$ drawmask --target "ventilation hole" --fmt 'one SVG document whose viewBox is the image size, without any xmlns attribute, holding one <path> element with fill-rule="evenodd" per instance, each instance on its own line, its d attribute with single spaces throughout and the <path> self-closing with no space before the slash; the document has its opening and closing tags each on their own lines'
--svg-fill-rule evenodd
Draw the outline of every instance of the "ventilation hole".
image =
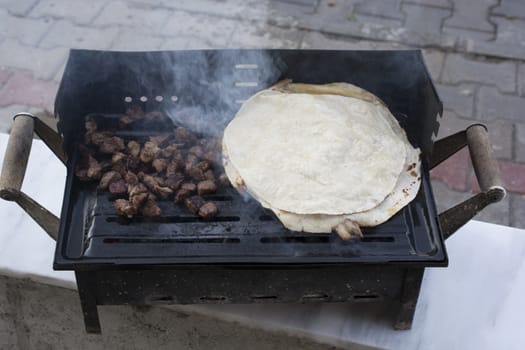
<svg viewBox="0 0 525 350">
<path fill-rule="evenodd" d="M 258 86 L 258 82 L 235 82 L 235 87 L 256 87 Z"/>
<path fill-rule="evenodd" d="M 193 216 L 169 216 L 154 218 L 150 218 L 138 216 L 130 219 L 123 217 L 107 217 L 105 222 L 111 223 L 115 222 L 120 224 L 141 223 L 184 223 L 207 222 L 235 222 L 240 221 L 240 217 L 236 216 L 221 216 L 215 217 L 210 220 L 205 220 L 199 217 Z"/>
<path fill-rule="evenodd" d="M 353 295 L 353 299 L 356 300 L 364 301 L 369 300 L 379 299 L 380 297 L 379 295 L 375 294 L 365 294 L 361 295 Z"/>
<path fill-rule="evenodd" d="M 420 224 L 418 209 L 416 206 L 410 206 L 413 220 L 415 226 L 420 226 L 421 222 Z"/>
<path fill-rule="evenodd" d="M 133 100 L 133 98 L 129 96 L 126 96 L 124 99 L 125 102 L 127 103 L 131 103 Z"/>
<path fill-rule="evenodd" d="M 151 238 L 106 238 L 102 241 L 105 243 L 113 244 L 117 243 L 122 244 L 147 243 L 157 244 L 174 243 L 180 243 L 184 244 L 189 243 L 221 243 L 219 244 L 228 243 L 226 244 L 234 243 L 232 244 L 240 243 L 240 238 L 217 237 L 217 238 L 212 237 L 207 238 L 157 238 L 159 239 Z"/>
<path fill-rule="evenodd" d="M 145 96 L 141 96 L 140 99 L 141 102 L 147 102 L 148 100 L 149 99 Z"/>
<path fill-rule="evenodd" d="M 205 297 L 200 297 L 200 300 L 204 302 L 212 302 L 225 301 L 226 299 L 226 297 L 222 296 L 203 296 Z"/>
<path fill-rule="evenodd" d="M 163 101 L 163 97 L 159 95 L 157 96 L 155 96 L 155 100 L 158 102 L 162 102 Z"/>
<path fill-rule="evenodd" d="M 250 297 L 252 298 L 250 299 L 255 300 L 274 300 L 278 299 L 278 297 L 274 295 L 254 295 Z"/>
<path fill-rule="evenodd" d="M 176 102 L 178 99 L 179 98 L 175 95 L 174 95 L 170 97 L 171 101 Z"/>
<path fill-rule="evenodd" d="M 391 236 L 383 237 L 370 237 L 364 236 L 361 240 L 361 242 L 394 242 L 395 238 Z"/>
<path fill-rule="evenodd" d="M 324 293 L 307 293 L 302 296 L 302 300 L 305 301 L 319 301 L 326 300 L 328 299 L 328 295 Z"/>
<path fill-rule="evenodd" d="M 156 296 L 148 299 L 149 302 L 156 303 L 172 303 L 175 301 L 173 297 L 171 296 Z"/>
<path fill-rule="evenodd" d="M 256 64 L 236 64 L 235 67 L 235 69 L 258 69 L 258 65 Z"/>
<path fill-rule="evenodd" d="M 261 215 L 260 217 L 259 215 L 259 220 L 262 221 L 272 221 L 274 220 L 272 216 L 268 215 Z"/>
<path fill-rule="evenodd" d="M 321 236 L 317 236 L 311 235 L 313 236 L 278 236 L 262 237 L 260 240 L 261 243 L 326 243 L 330 241 L 330 236 L 326 235 Z"/>
</svg>

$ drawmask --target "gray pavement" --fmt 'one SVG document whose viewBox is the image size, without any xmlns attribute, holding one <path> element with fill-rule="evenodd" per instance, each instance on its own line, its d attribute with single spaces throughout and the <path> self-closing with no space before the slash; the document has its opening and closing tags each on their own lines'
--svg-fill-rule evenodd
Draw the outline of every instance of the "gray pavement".
<svg viewBox="0 0 525 350">
<path fill-rule="evenodd" d="M 0 130 L 8 130 L 11 115 L 18 110 L 52 111 L 54 96 L 60 80 L 69 48 L 116 50 L 165 50 L 223 48 L 359 49 L 422 49 L 429 69 L 445 107 L 440 137 L 480 121 L 488 125 L 497 156 L 505 170 L 504 179 L 509 191 L 509 198 L 479 215 L 479 219 L 525 228 L 525 220 L 522 216 L 525 191 L 525 122 L 522 112 L 525 108 L 525 3 L 521 0 L 390 0 L 345 1 L 341 0 L 186 0 L 178 1 L 144 0 L 115 1 L 103 0 L 86 1 L 76 0 L 0 0 Z M 459 167 L 467 176 L 452 178 L 439 169 L 433 172 L 433 179 L 445 186 L 435 186 L 440 207 L 453 205 L 451 198 L 466 197 L 473 192 L 471 164 L 467 161 L 462 164 L 444 164 L 440 167 Z"/>
<path fill-rule="evenodd" d="M 440 137 L 480 121 L 488 125 L 509 194 L 505 201 L 484 211 L 478 219 L 525 228 L 525 220 L 522 215 L 525 190 L 525 121 L 522 112 L 525 108 L 525 3 L 521 0 L 391 0 L 346 1 L 340 0 L 216 0 L 189 0 L 177 1 L 147 0 L 119 1 L 97 0 L 92 1 L 70 0 L 0 0 L 0 129 L 8 130 L 12 112 L 27 109 L 33 111 L 52 110 L 54 96 L 60 80 L 69 48 L 121 50 L 165 50 L 221 48 L 362 49 L 422 49 L 428 66 L 444 104 L 445 110 Z M 444 164 L 440 167 L 457 167 L 467 175 L 453 179 L 445 171 L 435 170 L 432 178 L 443 185 L 434 186 L 440 207 L 453 205 L 452 198 L 469 196 L 474 188 L 471 167 L 467 159 L 463 164 Z"/>
</svg>

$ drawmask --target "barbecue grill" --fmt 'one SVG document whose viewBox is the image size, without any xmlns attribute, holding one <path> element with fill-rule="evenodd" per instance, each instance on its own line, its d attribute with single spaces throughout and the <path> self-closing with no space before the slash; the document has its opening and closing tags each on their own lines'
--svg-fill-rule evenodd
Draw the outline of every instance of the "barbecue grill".
<svg viewBox="0 0 525 350">
<path fill-rule="evenodd" d="M 159 52 L 116 52 L 71 50 L 55 103 L 58 133 L 30 114 L 20 114 L 15 117 L 0 181 L 0 194 L 5 199 L 16 201 L 57 241 L 54 268 L 58 270 L 74 270 L 87 332 L 101 332 L 96 305 L 137 304 L 250 303 L 365 302 L 387 299 L 395 301 L 399 307 L 395 324 L 396 329 L 410 329 L 425 267 L 447 267 L 447 257 L 444 240 L 487 205 L 502 199 L 505 195 L 485 127 L 478 124 L 435 142 L 442 106 L 419 51 L 222 50 Z M 104 125 L 111 125 L 131 105 L 140 105 L 145 111 L 160 110 L 178 117 L 177 122 L 204 134 L 219 134 L 247 97 L 283 78 L 306 83 L 350 82 L 372 92 L 384 101 L 405 130 L 411 143 L 422 150 L 422 184 L 416 199 L 385 223 L 374 228 L 364 228 L 364 239 L 344 241 L 335 234 L 316 234 L 292 232 L 284 228 L 271 211 L 265 210 L 255 201 L 245 199 L 232 188 L 225 188 L 208 197 L 217 203 L 221 213 L 211 221 L 205 221 L 165 201 L 159 201 L 163 216 L 155 219 L 136 217 L 130 223 L 115 216 L 113 197 L 97 190 L 97 183 L 80 182 L 74 175 L 86 118 L 97 118 Z M 20 191 L 30 149 L 33 129 L 68 167 L 61 220 Z M 441 214 L 437 213 L 429 176 L 430 169 L 468 144 L 481 192 Z M 122 131 L 118 135 L 127 139 L 143 138 L 163 131 L 159 126 L 152 125 L 146 129 Z"/>
</svg>

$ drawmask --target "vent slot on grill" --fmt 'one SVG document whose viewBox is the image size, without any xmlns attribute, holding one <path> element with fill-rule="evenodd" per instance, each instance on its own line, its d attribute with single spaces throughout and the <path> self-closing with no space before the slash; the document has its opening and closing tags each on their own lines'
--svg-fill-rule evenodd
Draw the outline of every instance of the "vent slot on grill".
<svg viewBox="0 0 525 350">
<path fill-rule="evenodd" d="M 210 222 L 199 217 L 193 216 L 167 216 L 155 218 L 149 218 L 137 216 L 132 219 L 128 219 L 124 217 L 107 217 L 106 222 L 110 223 L 114 223 L 114 222 L 125 225 L 133 223 L 189 223 L 206 222 Z M 212 219 L 211 222 L 236 222 L 240 221 L 240 217 L 236 216 L 219 216 Z"/>
<path fill-rule="evenodd" d="M 109 238 L 103 239 L 104 243 L 122 243 L 126 244 L 141 243 L 166 244 L 167 243 L 185 243 L 183 244 L 192 243 L 218 243 L 222 244 L 227 243 L 227 244 L 234 243 L 232 244 L 240 243 L 240 238 L 216 237 L 208 237 L 204 238 L 192 237 L 190 238 Z"/>
<path fill-rule="evenodd" d="M 305 293 L 301 298 L 301 300 L 305 302 L 316 301 L 324 301 L 329 300 L 329 295 L 325 293 Z"/>
</svg>

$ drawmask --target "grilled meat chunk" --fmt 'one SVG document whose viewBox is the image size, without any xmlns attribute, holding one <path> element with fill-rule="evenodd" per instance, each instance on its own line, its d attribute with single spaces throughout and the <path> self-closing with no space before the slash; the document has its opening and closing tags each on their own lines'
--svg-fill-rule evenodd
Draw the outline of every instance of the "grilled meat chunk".
<svg viewBox="0 0 525 350">
<path fill-rule="evenodd" d="M 186 207 L 192 214 L 197 215 L 201 206 L 205 204 L 205 202 L 203 198 L 199 196 L 192 196 L 186 199 L 185 198 L 184 203 Z"/>
<path fill-rule="evenodd" d="M 154 143 L 150 141 L 146 141 L 140 153 L 140 160 L 145 163 L 149 163 L 153 161 L 158 155 L 160 152 L 160 148 Z"/>
<path fill-rule="evenodd" d="M 107 189 L 110 184 L 111 183 L 115 181 L 119 180 L 122 178 L 119 172 L 115 171 L 111 171 L 104 173 L 104 174 L 101 179 L 98 186 L 98 189 L 103 190 Z"/>
<path fill-rule="evenodd" d="M 119 118 L 119 126 L 121 127 L 125 127 L 129 126 L 135 122 L 144 118 L 144 113 L 143 109 L 139 106 L 133 105 L 135 106 L 132 106 L 127 109 L 125 114 Z"/>
<path fill-rule="evenodd" d="M 194 192 L 196 189 L 196 185 L 194 183 L 190 182 L 185 182 L 181 184 L 181 189 L 183 189 L 187 190 L 191 192 Z"/>
<path fill-rule="evenodd" d="M 109 137 L 105 138 L 103 142 L 98 145 L 99 147 L 99 152 L 107 154 L 111 154 L 116 153 L 125 149 L 125 147 L 124 142 L 122 138 L 115 136 L 111 136 L 113 137 Z"/>
<path fill-rule="evenodd" d="M 173 192 L 169 187 L 162 187 L 158 182 L 153 176 L 140 173 L 138 176 L 151 191 L 159 196 L 164 199 L 168 198 Z"/>
<path fill-rule="evenodd" d="M 137 185 L 139 182 L 139 180 L 136 174 L 128 170 L 124 178 L 127 184 L 130 185 Z"/>
<path fill-rule="evenodd" d="M 177 142 L 190 143 L 194 143 L 197 139 L 197 137 L 192 133 L 190 131 L 183 127 L 178 127 L 174 129 L 174 135 Z"/>
<path fill-rule="evenodd" d="M 157 158 L 159 159 L 154 159 L 152 162 L 152 167 L 159 173 L 165 170 L 169 164 L 167 159 Z"/>
<path fill-rule="evenodd" d="M 140 210 L 141 214 L 146 217 L 157 217 L 161 215 L 161 210 L 158 206 L 154 196 L 150 193 L 144 202 Z"/>
<path fill-rule="evenodd" d="M 193 192 L 187 189 L 181 188 L 180 189 L 176 191 L 174 198 L 174 203 L 178 204 L 179 203 L 180 203 L 185 199 L 191 196 L 192 193 Z"/>
<path fill-rule="evenodd" d="M 127 194 L 128 190 L 127 186 L 124 180 L 120 179 L 121 180 L 114 181 L 110 183 L 108 187 L 110 192 L 114 195 L 118 196 L 122 196 Z"/>
<path fill-rule="evenodd" d="M 179 189 L 181 185 L 184 180 L 184 175 L 175 173 L 167 178 L 165 181 L 165 185 L 171 189 L 175 191 L 175 190 Z"/>
<path fill-rule="evenodd" d="M 141 147 L 139 143 L 135 141 L 129 141 L 127 145 L 128 152 L 130 156 L 137 158 L 139 157 L 140 153 Z"/>
<path fill-rule="evenodd" d="M 137 209 L 135 206 L 131 205 L 129 201 L 125 199 L 117 199 L 115 202 L 115 208 L 118 215 L 123 216 L 130 218 L 137 214 Z"/>
<path fill-rule="evenodd" d="M 215 181 L 215 178 L 213 170 L 210 169 L 206 171 L 204 175 L 205 175 L 207 181 L 208 180 Z"/>
<path fill-rule="evenodd" d="M 202 218 L 206 220 L 209 220 L 215 217 L 218 213 L 218 209 L 215 203 L 210 201 L 209 201 L 205 203 L 199 208 L 198 215 Z"/>
<path fill-rule="evenodd" d="M 201 158 L 202 157 L 204 153 L 201 146 L 199 145 L 197 145 L 190 148 L 189 147 L 188 154 L 192 154 L 196 156 L 197 158 Z"/>
<path fill-rule="evenodd" d="M 86 172 L 86 174 L 87 178 L 91 179 L 96 180 L 100 179 L 102 175 L 102 168 L 100 164 L 95 158 L 90 155 L 88 157 L 88 168 Z"/>
<path fill-rule="evenodd" d="M 149 141 L 154 143 L 155 144 L 159 147 L 166 147 L 170 139 L 173 135 L 169 133 L 164 133 L 156 136 L 151 136 L 149 137 Z"/>
<path fill-rule="evenodd" d="M 199 182 L 197 185 L 197 192 L 199 195 L 203 195 L 207 194 L 214 193 L 217 191 L 217 186 L 215 182 L 211 180 L 206 180 Z"/>
</svg>

